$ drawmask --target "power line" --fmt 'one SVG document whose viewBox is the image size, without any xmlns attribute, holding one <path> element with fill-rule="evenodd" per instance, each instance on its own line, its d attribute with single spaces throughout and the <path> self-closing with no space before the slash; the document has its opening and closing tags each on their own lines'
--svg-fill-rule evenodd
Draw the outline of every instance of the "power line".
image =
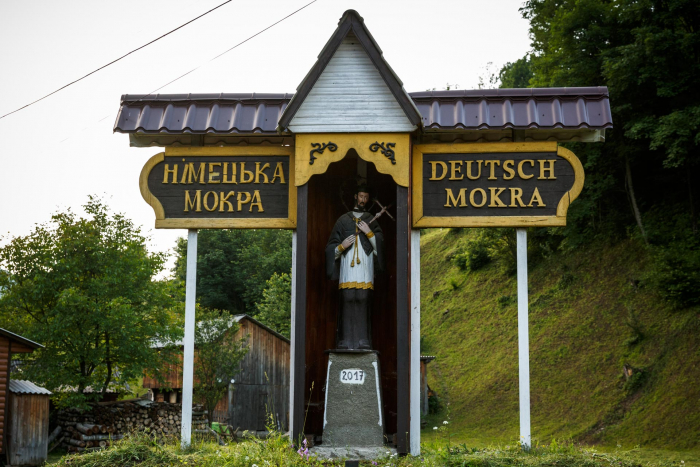
<svg viewBox="0 0 700 467">
<path fill-rule="evenodd" d="M 165 37 L 186 26 L 232 1 L 233 0 L 226 0 L 226 1 L 213 8 L 193 19 L 149 42 L 135 49 L 112 61 L 75 80 L 38 99 L 23 106 L 0 117 L 0 119 L 4 118 L 8 116 L 32 105 L 66 88 L 107 67 L 144 48 L 156 42 Z"/>
<path fill-rule="evenodd" d="M 134 101 L 128 102 L 127 104 L 138 102 L 149 96 L 154 94 L 154 93 L 202 67 L 215 60 L 266 31 L 316 2 L 318 0 L 312 0 L 312 1 L 298 9 L 281 19 L 251 36 L 242 41 L 218 55 L 194 68 L 145 95 Z M 97 123 L 101 122 L 109 116 L 107 116 L 100 119 Z M 60 141 L 61 143 L 71 138 L 72 136 Z"/>
<path fill-rule="evenodd" d="M 281 19 L 251 36 L 216 56 L 181 75 L 165 84 L 134 101 L 129 102 L 126 104 L 132 104 L 140 101 L 147 97 L 152 95 L 167 86 L 173 83 L 195 71 L 238 47 L 280 23 L 316 2 L 318 0 L 312 0 L 312 1 L 298 9 Z"/>
</svg>

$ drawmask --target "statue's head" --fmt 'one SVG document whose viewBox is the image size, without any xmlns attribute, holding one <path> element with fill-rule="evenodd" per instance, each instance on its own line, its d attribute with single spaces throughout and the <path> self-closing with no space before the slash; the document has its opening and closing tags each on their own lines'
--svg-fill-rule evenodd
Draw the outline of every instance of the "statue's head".
<svg viewBox="0 0 700 467">
<path fill-rule="evenodd" d="M 364 211 L 368 208 L 368 204 L 370 200 L 370 191 L 368 186 L 364 184 L 359 184 L 356 189 L 354 196 L 355 204 L 355 208 Z"/>
</svg>

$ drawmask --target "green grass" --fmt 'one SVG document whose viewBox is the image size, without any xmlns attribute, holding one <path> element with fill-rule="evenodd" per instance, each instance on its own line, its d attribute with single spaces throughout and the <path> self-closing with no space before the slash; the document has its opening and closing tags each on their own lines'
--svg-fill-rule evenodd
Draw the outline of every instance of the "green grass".
<svg viewBox="0 0 700 467">
<path fill-rule="evenodd" d="M 316 459 L 313 455 L 305 459 L 291 447 L 287 438 L 279 434 L 265 440 L 248 440 L 223 447 L 206 439 L 195 440 L 191 449 L 183 451 L 175 438 L 159 443 L 145 435 L 127 437 L 120 443 L 107 449 L 81 454 L 66 455 L 50 465 L 65 467 L 132 467 L 200 466 L 204 467 L 325 466 L 343 465 L 342 459 L 332 461 Z M 435 466 L 514 467 L 593 467 L 682 466 L 679 460 L 671 460 L 662 457 L 642 460 L 637 453 L 620 451 L 609 453 L 585 448 L 569 443 L 552 443 L 548 445 L 535 447 L 528 453 L 524 452 L 515 444 L 475 448 L 464 444 L 446 443 L 446 431 L 441 431 L 441 437 L 432 442 L 424 443 L 420 457 L 385 457 L 374 463 L 363 460 L 362 465 L 368 467 L 376 465 L 390 467 Z"/>
<path fill-rule="evenodd" d="M 530 349 L 532 434 L 540 440 L 569 439 L 606 448 L 642 446 L 649 449 L 700 452 L 700 309 L 678 310 L 661 301 L 645 280 L 650 263 L 643 247 L 630 240 L 612 246 L 592 248 L 546 258 L 530 269 Z M 435 229 L 424 231 L 421 241 L 421 315 L 422 353 L 438 356 L 428 367 L 428 384 L 440 397 L 444 412 L 428 418 L 424 438 L 432 439 L 432 428 L 448 416 L 457 439 L 472 445 L 507 444 L 519 436 L 516 278 L 504 274 L 494 262 L 475 272 L 460 271 L 448 258 L 462 251 L 470 232 Z M 642 371 L 639 378 L 626 382 L 622 372 L 624 363 Z"/>
</svg>

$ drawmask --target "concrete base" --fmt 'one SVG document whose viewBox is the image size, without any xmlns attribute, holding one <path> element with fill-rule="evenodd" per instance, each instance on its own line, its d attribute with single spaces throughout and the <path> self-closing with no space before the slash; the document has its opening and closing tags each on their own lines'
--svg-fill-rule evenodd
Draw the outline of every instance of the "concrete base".
<svg viewBox="0 0 700 467">
<path fill-rule="evenodd" d="M 348 451 L 368 448 L 373 452 L 386 453 L 384 446 L 384 419 L 383 414 L 378 353 L 374 351 L 334 351 L 329 352 L 326 387 L 323 438 L 323 449 L 334 448 L 342 448 Z M 374 458 L 379 456 L 371 454 Z"/>
<path fill-rule="evenodd" d="M 396 448 L 382 447 L 333 447 L 322 445 L 313 447 L 309 450 L 311 454 L 323 459 L 337 459 L 360 460 L 373 460 L 388 457 L 397 453 Z"/>
</svg>

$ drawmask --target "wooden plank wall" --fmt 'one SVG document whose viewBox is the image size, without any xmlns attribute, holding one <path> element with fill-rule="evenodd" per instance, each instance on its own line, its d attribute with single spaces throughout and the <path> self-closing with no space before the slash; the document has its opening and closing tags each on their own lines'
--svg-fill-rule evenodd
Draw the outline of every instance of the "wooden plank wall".
<svg viewBox="0 0 700 467">
<path fill-rule="evenodd" d="M 0 452 L 4 452 L 5 447 L 4 444 L 6 424 L 6 408 L 8 404 L 9 374 L 10 350 L 10 343 L 9 339 L 3 336 L 0 336 Z"/>
<path fill-rule="evenodd" d="M 283 429 L 288 429 L 290 370 L 290 344 L 247 319 L 242 319 L 236 340 L 248 335 L 249 350 L 239 366 L 240 370 L 234 377 L 235 382 L 232 386 L 229 411 L 232 426 L 252 430 L 264 430 L 270 413 L 278 419 Z"/>
<path fill-rule="evenodd" d="M 376 132 L 411 132 L 416 128 L 409 120 L 367 53 L 354 35 L 350 33 L 344 39 L 327 65 L 291 121 L 289 127 L 293 132 L 314 133 L 371 131 Z"/>
<path fill-rule="evenodd" d="M 49 429 L 49 396 L 32 394 L 11 394 L 10 421 L 8 428 L 9 460 L 10 465 L 42 465 L 47 456 Z"/>
<path fill-rule="evenodd" d="M 231 338 L 237 341 L 248 335 L 249 350 L 241 362 L 234 376 L 233 392 L 230 397 L 226 394 L 216 407 L 214 417 L 225 418 L 223 414 L 227 412 L 235 428 L 254 430 L 264 430 L 268 410 L 275 414 L 284 429 L 288 429 L 290 370 L 290 344 L 277 336 L 244 317 L 240 322 L 240 329 Z M 182 385 L 182 355 L 180 355 L 178 364 L 169 365 L 165 379 L 172 389 L 180 389 Z M 167 387 L 150 376 L 145 376 L 143 383 L 144 388 L 159 389 Z M 198 360 L 195 351 L 195 366 Z"/>
<path fill-rule="evenodd" d="M 322 435 L 324 403 L 324 391 L 328 356 L 324 351 L 335 347 L 336 321 L 339 295 L 337 282 L 326 279 L 325 262 L 325 246 L 333 226 L 338 218 L 347 211 L 339 199 L 339 187 L 349 180 L 354 180 L 357 172 L 357 155 L 352 149 L 344 159 L 331 165 L 325 174 L 312 176 L 308 184 L 308 218 L 306 284 L 306 314 L 305 319 L 306 357 L 303 406 L 295 405 L 295 418 L 306 420 L 305 433 Z M 373 347 L 380 352 L 381 377 L 386 433 L 390 435 L 396 433 L 397 419 L 396 274 L 396 224 L 386 217 L 379 220 L 385 235 L 386 272 L 375 279 L 375 287 L 372 326 Z M 396 185 L 390 176 L 378 173 L 371 162 L 367 167 L 367 180 L 382 204 L 395 206 L 389 210 L 395 213 L 396 199 Z M 345 193 L 345 203 L 352 209 L 352 193 Z"/>
</svg>

